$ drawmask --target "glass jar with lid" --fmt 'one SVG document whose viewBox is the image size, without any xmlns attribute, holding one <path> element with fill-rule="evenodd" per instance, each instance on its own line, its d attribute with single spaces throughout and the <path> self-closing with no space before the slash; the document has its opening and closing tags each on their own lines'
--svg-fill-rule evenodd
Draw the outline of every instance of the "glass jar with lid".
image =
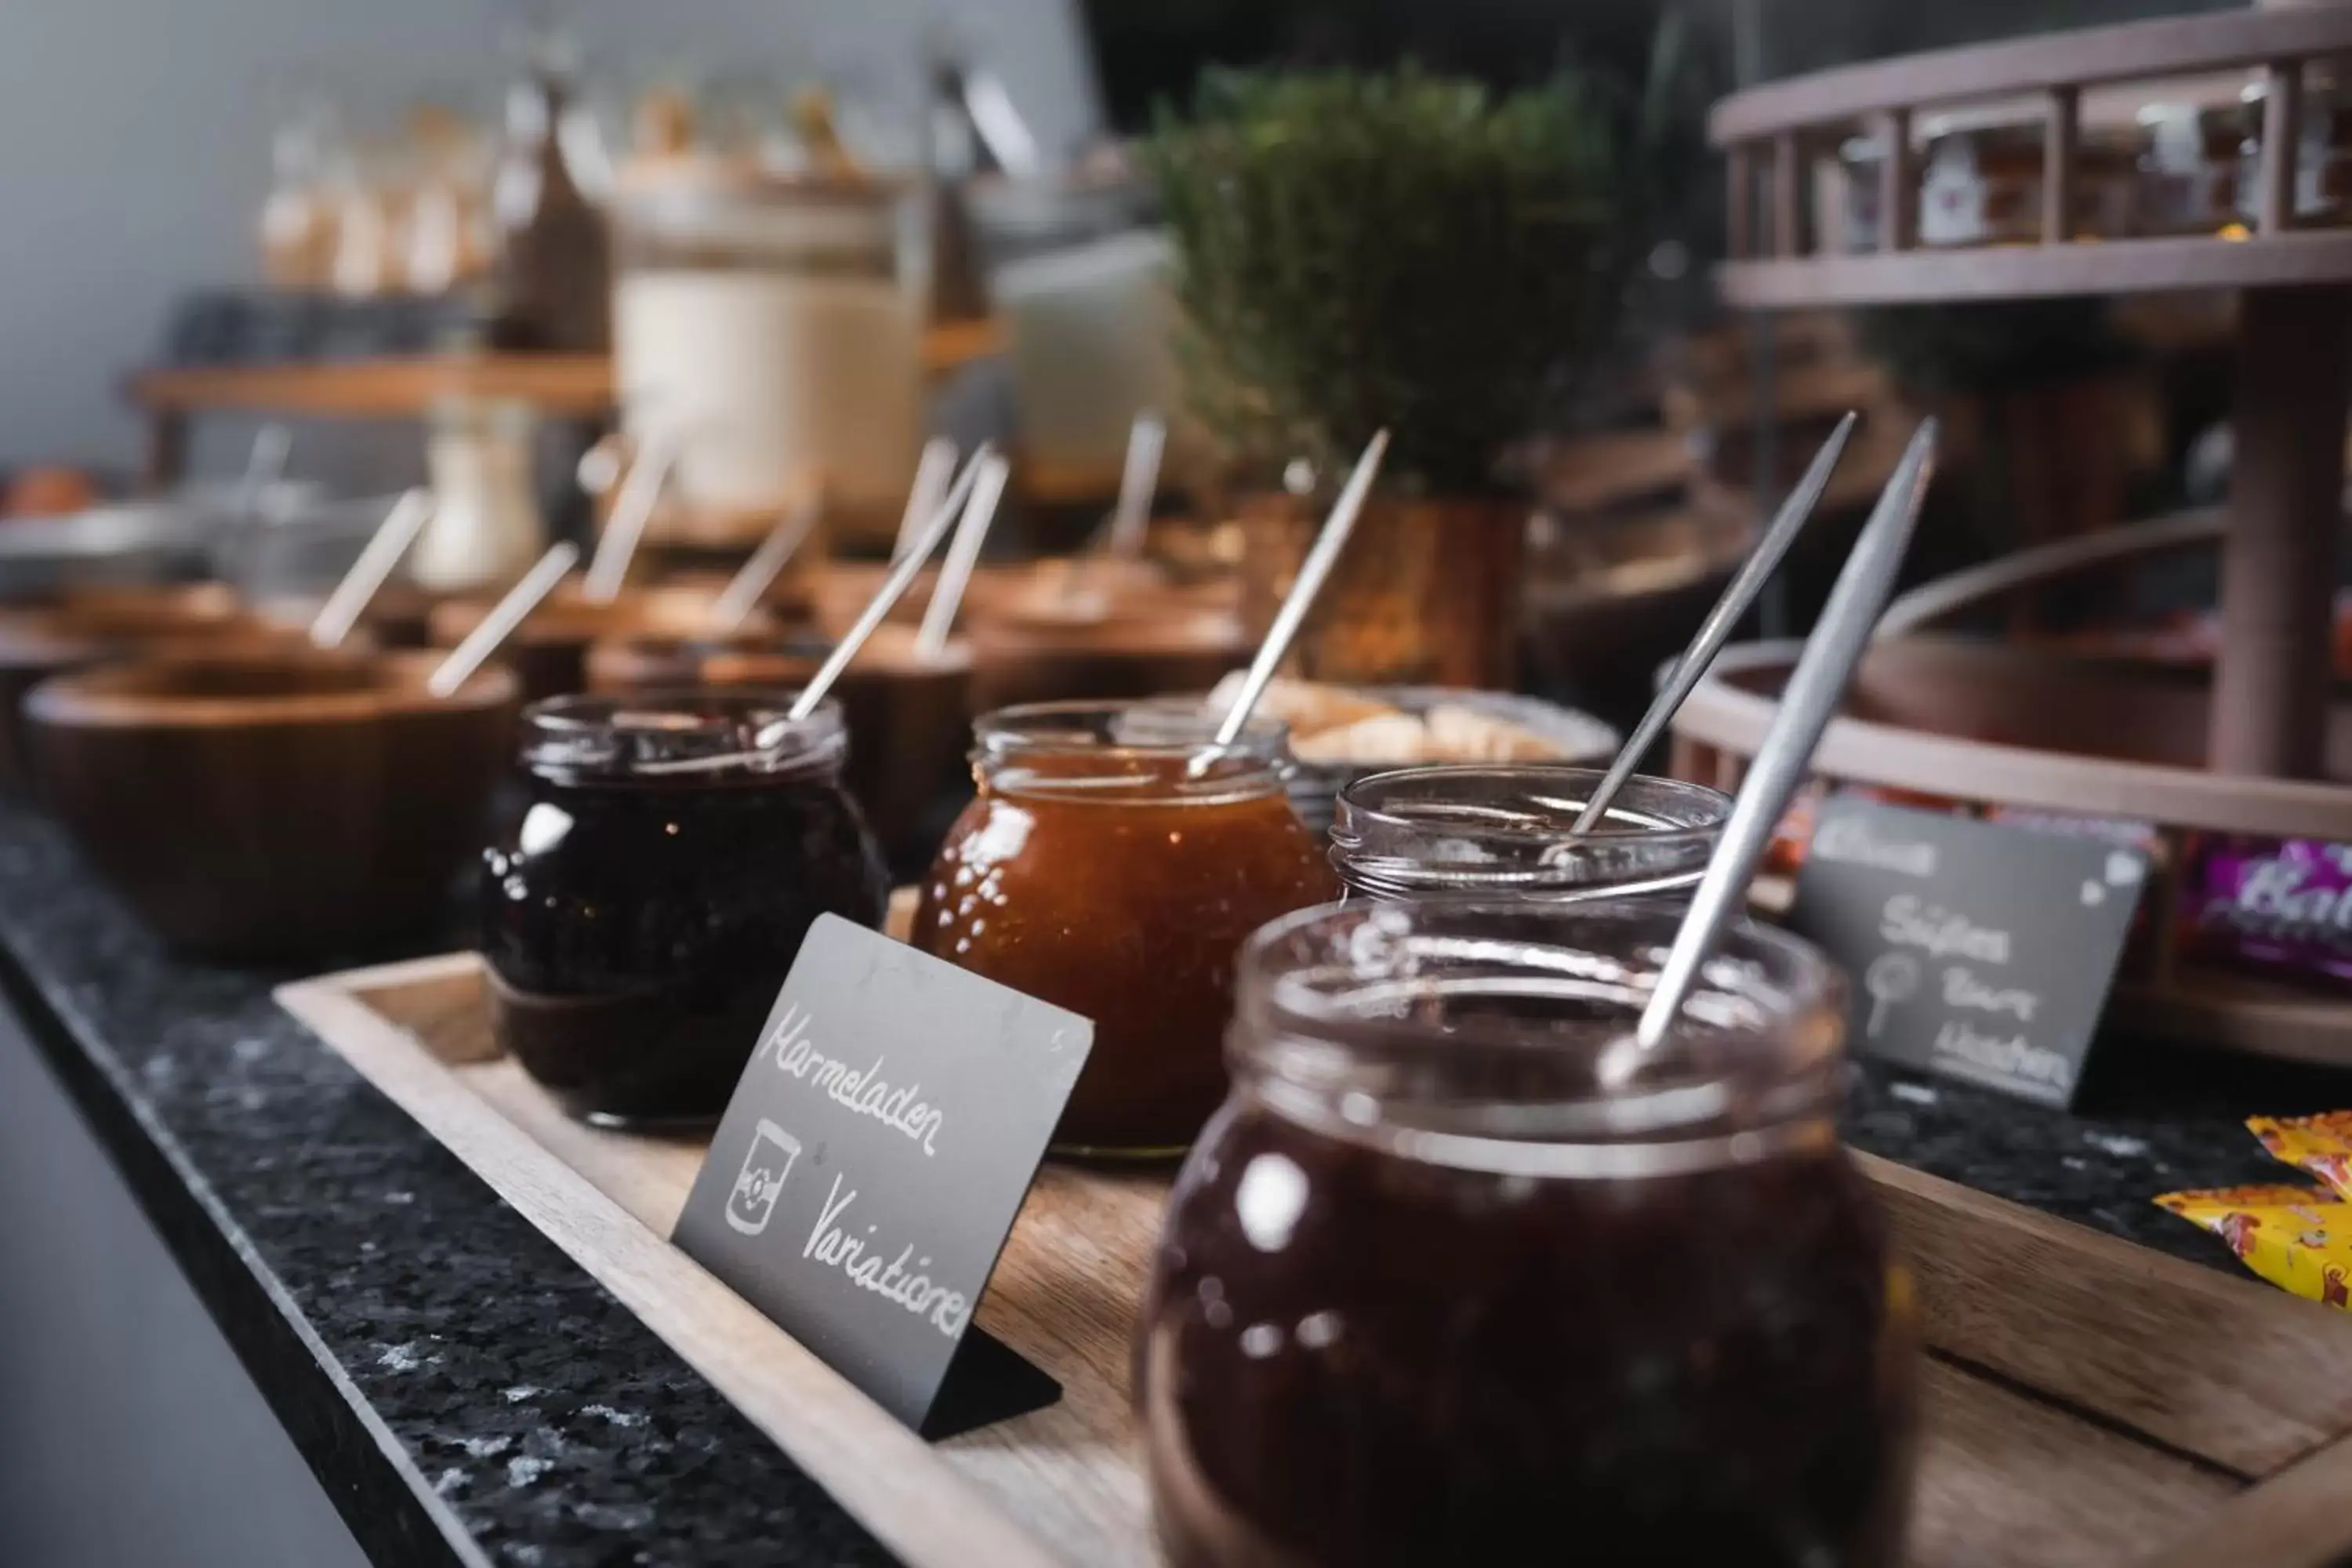
<svg viewBox="0 0 2352 1568">
<path fill-rule="evenodd" d="M 1093 1020 L 1094 1047 L 1055 1135 L 1059 1152 L 1087 1154 L 1161 1155 L 1185 1147 L 1226 1091 L 1222 1044 L 1230 1012 L 1232 963 L 1242 941 L 1267 920 L 1327 900 L 1336 889 L 1320 847 L 1290 808 L 1286 788 L 1287 748 L 1283 726 L 1260 721 L 1230 747 L 1210 747 L 1214 719 L 1155 711 L 1145 721 L 1124 705 L 1045 703 L 998 710 L 975 722 L 978 797 L 950 830 L 922 887 L 913 941 L 935 955 Z"/>
<path fill-rule="evenodd" d="M 1703 874 L 1732 807 L 1728 797 L 1704 786 L 1640 775 L 1627 782 L 1592 831 L 1576 835 L 1573 826 L 1604 773 L 1599 770 L 1553 766 L 1447 766 L 1401 770 L 1358 780 L 1342 790 L 1331 835 L 1330 862 L 1350 895 L 1381 899 L 1439 895 L 1535 898 L 1559 901 L 1629 898 L 1686 899 Z"/>
<path fill-rule="evenodd" d="M 675 445 L 677 504 L 655 517 L 648 539 L 709 547 L 757 543 L 820 473 L 833 532 L 882 544 L 892 539 L 923 436 L 922 337 L 928 265 L 919 203 L 904 184 L 835 174 L 779 174 L 708 158 L 666 167 L 622 190 L 616 206 L 615 372 L 626 432 L 642 446 L 657 437 Z"/>
<path fill-rule="evenodd" d="M 1790 936 L 1747 927 L 1730 935 L 1668 1041 L 1625 1076 L 1603 1064 L 1639 1017 L 1679 918 L 1670 910 L 1436 900 L 1318 909 L 1269 925 L 1242 954 L 1231 1050 L 1234 1087 L 1176 1180 L 1139 1324 L 1135 1398 L 1160 1539 L 1177 1568 L 1291 1562 L 1390 1563 L 1524 1560 L 1530 1542 L 1573 1542 L 1580 1562 L 1879 1568 L 1899 1563 L 1909 1491 L 1917 1376 L 1916 1309 L 1878 1205 L 1834 1133 L 1843 1073 L 1843 986 L 1823 955 Z"/>
<path fill-rule="evenodd" d="M 551 700 L 526 710 L 520 741 L 524 805 L 485 858 L 481 939 L 497 1041 L 571 1113 L 607 1125 L 646 1126 L 709 1122 L 722 1111 L 811 924 L 827 912 L 878 929 L 888 883 L 872 837 L 840 782 L 847 739 L 841 710 L 829 700 L 804 720 L 788 716 L 789 694 L 688 692 Z"/>
</svg>

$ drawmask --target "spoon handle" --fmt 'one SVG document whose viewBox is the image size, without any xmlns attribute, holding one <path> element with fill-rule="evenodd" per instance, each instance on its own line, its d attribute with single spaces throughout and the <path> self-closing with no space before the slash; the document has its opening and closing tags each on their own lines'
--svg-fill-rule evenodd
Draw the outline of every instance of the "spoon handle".
<svg viewBox="0 0 2352 1568">
<path fill-rule="evenodd" d="M 1634 1036 L 1641 1053 L 1655 1050 L 1668 1034 L 1706 958 L 1743 909 L 1747 889 L 1832 716 L 1897 578 L 1932 468 L 1938 426 L 1932 417 L 1921 425 L 1842 570 L 1822 614 L 1780 696 L 1777 715 L 1754 758 L 1722 837 L 1676 936 Z"/>
<path fill-rule="evenodd" d="M 1604 819 L 1608 809 L 1700 679 L 1811 518 L 1844 450 L 1858 416 L 1851 411 L 1844 416 L 1773 521 L 1704 622 L 1570 828 L 1571 836 L 1590 832 Z"/>
<path fill-rule="evenodd" d="M 1281 663 L 1349 540 L 1387 450 L 1390 434 L 1384 429 L 1376 434 L 1363 453 L 1307 555 L 1214 739 L 1219 748 L 1233 746 L 1245 730 L 1251 715 Z"/>
</svg>

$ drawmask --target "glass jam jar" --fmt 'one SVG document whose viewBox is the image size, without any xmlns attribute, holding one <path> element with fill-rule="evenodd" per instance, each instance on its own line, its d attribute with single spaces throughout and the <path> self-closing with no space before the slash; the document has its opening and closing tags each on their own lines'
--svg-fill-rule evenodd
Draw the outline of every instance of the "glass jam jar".
<svg viewBox="0 0 2352 1568">
<path fill-rule="evenodd" d="M 526 710 L 520 750 L 528 801 L 484 861 L 482 952 L 489 973 L 493 1030 L 499 1044 L 572 1114 L 608 1126 L 707 1123 L 722 1111 L 811 924 L 827 912 L 877 929 L 887 908 L 887 880 L 871 835 L 840 782 L 847 741 L 841 710 L 828 700 L 806 721 L 787 718 L 789 694 L 698 692 L 556 699 Z"/>
<path fill-rule="evenodd" d="M 1055 1133 L 1058 1152 L 1164 1156 L 1186 1146 L 1226 1092 L 1222 1041 L 1231 1011 L 1233 963 L 1243 940 L 1268 920 L 1329 899 L 1336 889 L 1319 846 L 1293 812 L 1286 794 L 1286 731 L 1273 722 L 1256 724 L 1230 750 L 1207 750 L 1213 718 L 1137 714 L 1118 705 L 1047 703 L 1003 710 L 976 721 L 973 759 L 980 794 L 950 830 L 922 888 L 913 941 L 930 953 L 1094 1021 L 1094 1047 Z"/>
<path fill-rule="evenodd" d="M 1746 927 L 1730 936 L 1670 1040 L 1622 1081 L 1601 1070 L 1601 1053 L 1633 1028 L 1680 917 L 1641 908 L 1435 900 L 1318 909 L 1276 922 L 1251 941 L 1240 960 L 1231 1098 L 1204 1131 L 1175 1184 L 1139 1325 L 1135 1393 L 1160 1538 L 1177 1568 L 1315 1562 L 1373 1564 L 1522 1560 L 1531 1542 L 1572 1542 L 1581 1563 L 1874 1568 L 1898 1562 L 1907 1508 L 1916 1409 L 1916 1310 L 1881 1211 L 1832 1127 L 1843 1074 L 1843 984 L 1822 954 L 1788 935 Z"/>
<path fill-rule="evenodd" d="M 1701 878 L 1732 806 L 1728 797 L 1703 786 L 1642 775 L 1627 781 L 1595 829 L 1580 837 L 1572 827 L 1604 771 L 1559 766 L 1437 766 L 1378 773 L 1348 784 L 1340 794 L 1331 836 L 1330 862 L 1350 895 L 1383 899 L 1440 894 L 1538 898 L 1551 900 L 1643 898 L 1684 900 Z"/>
</svg>

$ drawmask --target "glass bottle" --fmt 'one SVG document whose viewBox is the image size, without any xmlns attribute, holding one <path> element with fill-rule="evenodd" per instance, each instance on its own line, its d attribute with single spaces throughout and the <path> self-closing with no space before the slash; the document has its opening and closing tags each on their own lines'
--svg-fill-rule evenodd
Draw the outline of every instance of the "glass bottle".
<svg viewBox="0 0 2352 1568">
<path fill-rule="evenodd" d="M 611 347 L 611 242 L 604 215 L 589 198 L 576 160 L 581 144 L 594 126 L 574 110 L 569 75 L 542 48 L 526 77 L 509 90 L 505 139 L 492 184 L 492 214 L 496 235 L 492 342 L 503 349 L 601 353 Z"/>
</svg>

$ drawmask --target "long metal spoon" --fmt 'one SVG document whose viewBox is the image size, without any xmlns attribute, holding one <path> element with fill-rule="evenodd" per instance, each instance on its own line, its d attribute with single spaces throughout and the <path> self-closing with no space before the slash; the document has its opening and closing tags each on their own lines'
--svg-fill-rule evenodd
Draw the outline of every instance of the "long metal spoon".
<svg viewBox="0 0 2352 1568">
<path fill-rule="evenodd" d="M 622 480 L 601 540 L 582 584 L 582 597 L 592 604 L 614 601 L 622 588 L 628 567 L 678 453 L 679 437 L 665 427 L 649 436 Z"/>
<path fill-rule="evenodd" d="M 1383 428 L 1369 443 L 1301 567 L 1291 592 L 1281 607 L 1214 739 L 1216 748 L 1229 748 L 1239 739 L 1349 540 L 1389 446 L 1389 432 Z"/>
<path fill-rule="evenodd" d="M 1603 1083 L 1623 1082 L 1664 1042 L 1705 962 L 1742 910 L 1748 887 L 1792 796 L 1803 781 L 1820 740 L 1835 711 L 1895 583 L 1932 470 L 1938 424 L 1931 417 L 1919 427 L 1859 538 L 1780 697 L 1778 712 L 1749 768 L 1719 844 L 1697 889 L 1634 1034 L 1612 1045 L 1598 1065 Z"/>
<path fill-rule="evenodd" d="M 807 719 L 870 637 L 913 583 L 927 562 L 957 522 L 959 515 L 986 466 L 996 459 L 992 447 L 984 442 L 971 457 L 914 545 L 899 560 L 876 595 L 802 692 L 786 717 L 793 722 Z"/>
<path fill-rule="evenodd" d="M 992 456 L 982 463 L 920 623 L 915 645 L 917 656 L 927 662 L 939 660 L 945 653 L 961 605 L 1010 477 L 1011 466 L 1003 458 Z"/>
<path fill-rule="evenodd" d="M 553 545 L 519 583 L 503 596 L 484 618 L 429 675 L 426 683 L 428 693 L 443 700 L 454 695 L 571 570 L 580 556 L 577 546 L 566 541 Z"/>
<path fill-rule="evenodd" d="M 824 489 L 821 476 L 806 487 L 806 494 L 792 506 L 713 603 L 712 626 L 722 632 L 734 630 L 751 615 L 761 597 L 814 530 L 823 511 Z"/>
<path fill-rule="evenodd" d="M 1570 828 L 1571 836 L 1586 834 L 1602 823 L 1611 805 L 1698 682 L 1811 518 L 1840 460 L 1858 417 L 1851 411 L 1843 416 L 1772 522 L 1699 628 L 1653 702 Z"/>
<path fill-rule="evenodd" d="M 345 575 L 319 611 L 309 630 L 310 642 L 320 649 L 335 649 L 341 645 L 436 510 L 436 499 L 428 489 L 410 489 L 396 500 Z"/>
</svg>

